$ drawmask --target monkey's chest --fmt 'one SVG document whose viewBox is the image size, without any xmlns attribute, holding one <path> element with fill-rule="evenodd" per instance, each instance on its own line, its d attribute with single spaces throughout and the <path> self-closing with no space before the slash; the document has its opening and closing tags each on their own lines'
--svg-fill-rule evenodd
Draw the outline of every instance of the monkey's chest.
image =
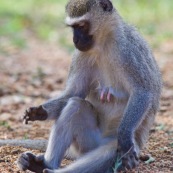
<svg viewBox="0 0 173 173">
<path fill-rule="evenodd" d="M 101 98 L 103 98 L 103 102 L 108 102 L 111 104 L 106 105 L 108 108 L 108 110 L 112 110 L 112 106 L 114 108 L 123 102 L 127 102 L 126 101 L 128 97 L 128 93 L 124 86 L 125 86 L 124 83 L 122 74 L 121 70 L 117 67 L 116 68 L 116 63 L 112 64 L 104 62 L 101 61 L 97 68 L 97 72 L 93 79 L 93 83 L 90 94 L 91 100 L 98 103 L 96 104 L 100 106 L 100 102 Z"/>
<path fill-rule="evenodd" d="M 117 63 L 117 62 L 112 60 L 113 58 L 106 57 L 108 58 L 101 57 L 97 67 L 96 68 L 97 74 L 96 72 L 96 77 L 98 81 L 98 82 L 101 86 L 102 87 L 106 87 L 104 86 L 108 87 L 110 86 L 115 88 L 116 87 L 118 89 L 122 88 L 123 83 L 122 82 L 122 78 L 123 80 L 121 69 Z"/>
<path fill-rule="evenodd" d="M 106 62 L 100 62 L 97 71 L 96 75 L 93 82 L 94 84 L 90 92 L 88 99 L 92 104 L 94 106 L 98 113 L 98 118 L 100 122 L 100 127 L 102 130 L 104 135 L 111 134 L 115 134 L 123 115 L 125 107 L 126 107 L 129 95 L 124 86 L 124 84 L 123 77 L 121 72 L 116 66 L 116 64 L 104 63 Z M 111 95 L 111 99 L 109 99 L 109 94 Z M 102 97 L 104 97 L 103 99 L 102 101 Z"/>
</svg>

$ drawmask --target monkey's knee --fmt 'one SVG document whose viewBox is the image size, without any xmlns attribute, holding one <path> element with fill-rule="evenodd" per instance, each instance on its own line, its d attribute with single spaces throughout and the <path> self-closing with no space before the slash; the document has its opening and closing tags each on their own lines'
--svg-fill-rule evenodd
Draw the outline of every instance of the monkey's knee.
<svg viewBox="0 0 173 173">
<path fill-rule="evenodd" d="M 99 145 L 101 139 L 101 135 L 97 124 L 97 118 L 94 116 L 96 115 L 94 111 L 93 110 L 93 106 L 87 101 L 83 99 L 76 97 L 70 98 L 67 104 L 63 110 L 61 115 L 59 119 L 58 118 L 58 123 L 57 127 L 59 128 L 62 124 L 64 124 L 68 127 L 63 129 L 67 129 L 69 134 L 72 135 L 73 142 L 75 149 L 81 153 L 85 153 L 95 148 Z"/>
<path fill-rule="evenodd" d="M 84 114 L 88 113 L 89 114 L 93 114 L 94 112 L 94 108 L 91 103 L 85 100 L 78 97 L 73 97 L 71 98 L 70 98 L 65 108 L 64 109 L 64 110 L 68 110 L 72 113 L 77 113 L 75 114 L 80 116 L 82 114 L 84 118 Z"/>
<path fill-rule="evenodd" d="M 92 104 L 88 101 L 78 97 L 73 97 L 69 99 L 68 104 L 71 104 L 78 107 L 79 108 L 93 108 Z"/>
<path fill-rule="evenodd" d="M 97 113 L 91 103 L 85 100 L 78 97 L 73 97 L 71 98 L 70 98 L 66 106 L 63 110 L 61 117 L 65 120 L 63 121 L 68 121 L 69 118 L 71 123 L 71 124 L 73 127 L 73 128 L 77 129 L 82 126 L 88 127 L 88 128 L 92 127 L 96 127 L 98 123 L 97 120 Z M 76 123 L 79 122 L 81 123 L 78 123 L 78 126 L 76 126 Z"/>
</svg>

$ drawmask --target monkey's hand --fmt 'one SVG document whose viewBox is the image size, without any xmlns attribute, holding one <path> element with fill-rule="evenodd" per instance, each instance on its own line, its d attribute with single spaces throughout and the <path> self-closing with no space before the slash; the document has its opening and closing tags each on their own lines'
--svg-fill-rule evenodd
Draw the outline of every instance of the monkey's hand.
<svg viewBox="0 0 173 173">
<path fill-rule="evenodd" d="M 128 143 L 124 143 L 126 142 L 119 144 L 118 145 L 117 156 L 117 160 L 120 165 L 119 166 L 117 169 L 118 173 L 120 171 L 132 170 L 131 169 L 135 168 L 138 164 L 138 158 L 137 153 L 136 153 L 134 144 L 132 142 Z"/>
<path fill-rule="evenodd" d="M 32 107 L 25 111 L 25 113 L 23 117 L 22 118 L 24 123 L 27 124 L 28 124 L 29 121 L 34 121 L 38 120 L 43 121 L 47 119 L 48 115 L 46 111 L 47 110 L 44 110 L 42 106 L 37 106 L 39 107 Z"/>
</svg>

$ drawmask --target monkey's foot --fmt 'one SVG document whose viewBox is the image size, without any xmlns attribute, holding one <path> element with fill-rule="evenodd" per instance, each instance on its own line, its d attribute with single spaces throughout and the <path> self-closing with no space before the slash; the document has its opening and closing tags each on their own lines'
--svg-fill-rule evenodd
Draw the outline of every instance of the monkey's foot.
<svg viewBox="0 0 173 173">
<path fill-rule="evenodd" d="M 102 89 L 101 90 L 100 100 L 103 102 L 111 102 L 114 96 L 114 92 L 112 87 L 105 87 Z"/>
<path fill-rule="evenodd" d="M 124 153 L 126 152 L 124 152 L 120 149 L 118 149 L 118 157 L 117 159 L 120 164 L 120 165 L 117 169 L 118 173 L 120 171 L 124 171 L 131 170 L 138 166 L 139 162 L 138 160 L 139 160 L 136 152 L 134 148 L 135 147 L 131 147 L 128 152 Z"/>
<path fill-rule="evenodd" d="M 47 119 L 48 115 L 46 111 L 47 110 L 44 110 L 42 106 L 37 106 L 39 107 L 32 107 L 25 111 L 25 113 L 23 117 L 21 118 L 23 118 L 23 122 L 26 124 L 28 124 L 29 121 L 34 121 L 38 120 L 42 121 Z"/>
<path fill-rule="evenodd" d="M 18 158 L 17 163 L 17 164 L 20 170 L 24 171 L 29 170 L 36 173 L 43 173 L 43 170 L 48 167 L 44 164 L 44 157 L 43 155 L 39 156 L 35 156 L 35 155 L 29 152 L 28 152 L 21 154 L 22 155 Z"/>
</svg>

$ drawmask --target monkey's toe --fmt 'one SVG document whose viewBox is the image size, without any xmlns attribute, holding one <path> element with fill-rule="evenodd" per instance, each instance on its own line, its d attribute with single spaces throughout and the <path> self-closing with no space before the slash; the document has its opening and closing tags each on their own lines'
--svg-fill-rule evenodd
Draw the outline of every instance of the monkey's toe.
<svg viewBox="0 0 173 173">
<path fill-rule="evenodd" d="M 27 154 L 28 153 L 25 153 L 21 154 L 17 161 L 17 164 L 20 170 L 25 171 L 29 168 L 29 158 Z"/>
</svg>

